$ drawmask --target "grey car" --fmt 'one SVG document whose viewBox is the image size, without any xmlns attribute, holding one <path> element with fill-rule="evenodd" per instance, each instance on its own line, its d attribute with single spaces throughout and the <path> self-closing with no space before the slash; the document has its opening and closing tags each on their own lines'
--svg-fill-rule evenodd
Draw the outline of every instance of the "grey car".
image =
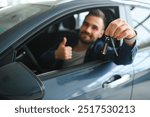
<svg viewBox="0 0 150 117">
<path fill-rule="evenodd" d="M 109 99 L 118 100 L 122 99 L 129 100 L 141 99 L 144 100 L 150 99 L 149 88 L 150 90 L 150 22 L 150 4 L 142 1 L 114 0 L 54 0 L 56 1 L 25 4 L 0 9 L 0 99 L 25 99 L 33 100 L 31 99 L 56 100 L 68 99 L 93 100 L 105 100 Z M 42 67 L 38 58 L 44 52 L 48 49 L 53 47 L 58 41 L 56 37 L 60 34 L 69 36 L 70 33 L 79 31 L 81 25 L 86 14 L 92 9 L 97 9 L 97 8 L 102 10 L 106 16 L 106 22 L 107 26 L 112 20 L 119 18 L 125 19 L 128 23 L 134 27 L 138 34 L 137 41 L 138 51 L 132 64 L 126 65 L 117 65 L 109 61 L 102 62 L 98 61 L 95 61 L 67 68 L 51 71 Z M 116 41 L 114 46 L 118 47 L 123 43 L 120 41 Z"/>
</svg>

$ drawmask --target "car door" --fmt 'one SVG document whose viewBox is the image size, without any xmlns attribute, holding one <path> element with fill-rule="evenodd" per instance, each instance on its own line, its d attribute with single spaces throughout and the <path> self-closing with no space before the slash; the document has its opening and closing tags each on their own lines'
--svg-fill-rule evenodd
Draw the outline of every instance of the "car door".
<svg viewBox="0 0 150 117">
<path fill-rule="evenodd" d="M 138 33 L 137 45 L 138 45 L 139 50 L 136 56 L 133 64 L 135 76 L 134 74 L 134 81 L 133 92 L 132 99 L 150 99 L 149 88 L 150 90 L 150 28 L 149 30 L 150 24 L 150 7 L 149 9 L 136 7 L 135 8 L 131 10 L 131 12 L 132 18 L 134 22 L 133 23 L 135 28 Z M 140 14 L 140 18 L 139 16 L 138 14 Z"/>
<path fill-rule="evenodd" d="M 113 63 L 109 62 L 103 63 L 101 63 L 99 61 L 93 62 L 82 65 L 77 66 L 67 69 L 57 71 L 49 72 L 37 76 L 42 80 L 45 87 L 45 94 L 43 99 L 93 99 L 130 99 L 132 88 L 133 74 L 132 65 L 116 65 Z"/>
<path fill-rule="evenodd" d="M 136 56 L 135 62 L 133 63 L 134 69 L 134 74 L 135 72 L 134 79 L 133 92 L 132 99 L 139 99 L 137 100 L 142 99 L 142 100 L 146 99 L 150 99 L 149 88 L 150 90 L 150 48 L 147 48 L 143 49 L 139 52 L 138 53 Z"/>
<path fill-rule="evenodd" d="M 93 62 L 84 64 L 68 68 L 69 69 L 58 70 L 38 75 L 43 82 L 45 87 L 45 94 L 43 99 L 130 99 L 131 97 L 132 92 L 133 76 L 133 69 L 132 64 L 128 65 L 116 65 L 113 63 L 109 62 L 103 63 L 98 62 L 100 61 L 95 61 Z M 121 6 L 120 9 L 123 9 L 123 6 Z M 124 11 L 119 11 L 123 13 L 124 15 Z"/>
</svg>

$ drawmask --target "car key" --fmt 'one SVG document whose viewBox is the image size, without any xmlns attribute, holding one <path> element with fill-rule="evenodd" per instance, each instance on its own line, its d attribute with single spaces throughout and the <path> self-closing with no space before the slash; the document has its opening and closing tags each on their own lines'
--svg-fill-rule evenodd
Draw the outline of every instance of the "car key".
<svg viewBox="0 0 150 117">
<path fill-rule="evenodd" d="M 110 39 L 114 50 L 116 55 L 117 57 L 118 55 L 114 42 L 112 38 L 110 37 L 112 39 Z"/>
<path fill-rule="evenodd" d="M 111 42 L 116 55 L 117 57 L 118 55 L 117 50 L 116 50 L 114 42 L 112 37 L 108 36 L 105 35 L 105 39 L 106 37 L 105 42 L 102 52 L 103 55 L 104 53 L 104 56 L 107 52 L 108 47 L 110 43 Z"/>
<path fill-rule="evenodd" d="M 110 37 L 105 35 L 105 42 L 102 52 L 103 55 L 106 55 L 109 44 L 111 40 Z"/>
</svg>

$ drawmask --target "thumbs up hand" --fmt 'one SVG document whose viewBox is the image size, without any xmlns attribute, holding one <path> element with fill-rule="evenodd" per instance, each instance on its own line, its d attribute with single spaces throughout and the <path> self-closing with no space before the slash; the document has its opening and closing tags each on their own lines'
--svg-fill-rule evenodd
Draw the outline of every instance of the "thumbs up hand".
<svg viewBox="0 0 150 117">
<path fill-rule="evenodd" d="M 66 46 L 67 40 L 67 39 L 68 38 L 64 37 L 63 41 L 60 43 L 56 51 L 55 52 L 55 59 L 66 60 L 73 58 L 72 57 L 72 47 L 68 46 Z"/>
</svg>

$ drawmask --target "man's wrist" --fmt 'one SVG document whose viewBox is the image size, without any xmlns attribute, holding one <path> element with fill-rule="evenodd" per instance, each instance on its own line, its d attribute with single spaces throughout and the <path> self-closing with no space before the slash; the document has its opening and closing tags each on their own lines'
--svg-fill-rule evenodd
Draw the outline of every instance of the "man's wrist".
<svg viewBox="0 0 150 117">
<path fill-rule="evenodd" d="M 136 40 L 137 34 L 136 30 L 134 30 L 134 31 L 136 35 L 132 38 L 129 39 L 127 38 L 124 39 L 127 44 L 129 45 L 133 45 L 134 44 Z"/>
<path fill-rule="evenodd" d="M 128 39 L 125 38 L 125 42 L 128 43 L 134 43 L 136 39 L 136 35 L 134 38 Z"/>
</svg>

